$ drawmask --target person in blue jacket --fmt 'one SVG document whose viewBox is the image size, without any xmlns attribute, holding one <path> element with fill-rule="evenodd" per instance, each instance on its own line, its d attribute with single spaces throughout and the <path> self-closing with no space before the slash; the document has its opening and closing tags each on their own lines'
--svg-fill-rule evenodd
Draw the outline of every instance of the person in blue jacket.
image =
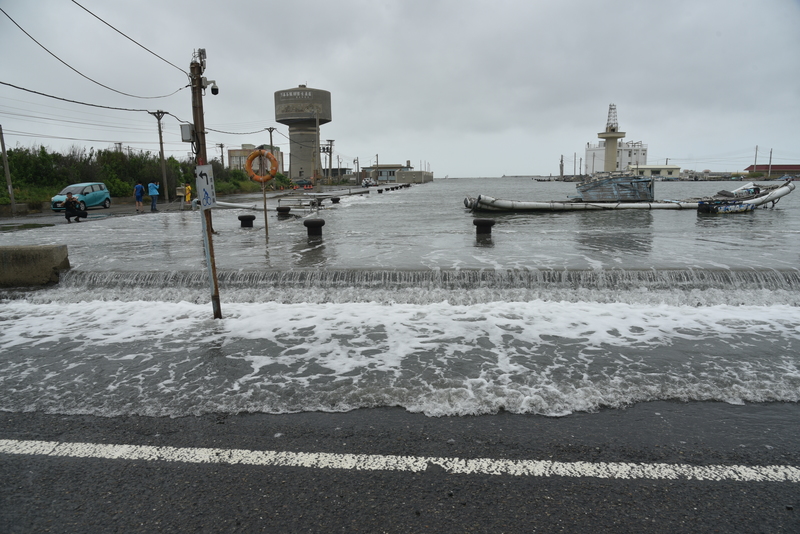
<svg viewBox="0 0 800 534">
<path fill-rule="evenodd" d="M 140 180 L 135 186 L 133 191 L 135 199 L 136 211 L 138 213 L 143 212 L 143 200 L 145 189 Z"/>
<path fill-rule="evenodd" d="M 148 193 L 151 198 L 151 212 L 158 212 L 157 205 L 158 198 L 159 194 L 159 188 L 160 182 L 150 182 L 148 185 Z"/>
</svg>

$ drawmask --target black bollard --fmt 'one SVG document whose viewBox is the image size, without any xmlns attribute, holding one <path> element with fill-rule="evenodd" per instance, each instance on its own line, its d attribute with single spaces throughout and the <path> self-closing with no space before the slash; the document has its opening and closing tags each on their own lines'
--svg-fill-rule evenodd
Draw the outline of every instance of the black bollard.
<svg viewBox="0 0 800 534">
<path fill-rule="evenodd" d="M 378 194 L 383 193 L 383 189 L 378 189 L 377 192 L 380 193 Z"/>
<path fill-rule="evenodd" d="M 331 200 L 333 204 L 338 204 L 340 202 L 340 198 L 338 197 L 331 197 Z"/>
<path fill-rule="evenodd" d="M 307 227 L 308 235 L 309 237 L 316 236 L 322 236 L 322 226 L 324 226 L 325 222 L 323 219 L 306 219 L 303 224 Z"/>
<path fill-rule="evenodd" d="M 253 221 L 255 220 L 255 216 L 253 215 L 241 215 L 237 217 L 241 222 L 241 228 L 252 228 L 253 226 Z"/>
<path fill-rule="evenodd" d="M 277 213 L 278 211 L 278 216 L 289 216 L 290 214 L 291 207 L 289 206 L 278 206 L 276 209 Z"/>
<path fill-rule="evenodd" d="M 476 227 L 476 234 L 481 235 L 487 234 L 490 235 L 492 226 L 496 223 L 494 219 L 473 219 L 473 223 Z"/>
</svg>

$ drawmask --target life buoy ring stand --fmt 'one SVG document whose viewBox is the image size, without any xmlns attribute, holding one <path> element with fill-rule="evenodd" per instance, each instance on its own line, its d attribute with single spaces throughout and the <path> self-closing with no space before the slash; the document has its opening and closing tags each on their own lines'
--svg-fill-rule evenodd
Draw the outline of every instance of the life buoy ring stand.
<svg viewBox="0 0 800 534">
<path fill-rule="evenodd" d="M 245 168 L 251 179 L 258 182 L 265 183 L 273 179 L 277 173 L 278 163 L 276 157 L 269 151 L 260 149 L 252 152 L 246 161 Z M 260 156 L 265 156 L 270 162 L 270 169 L 266 175 L 259 175 L 254 172 L 252 166 L 254 160 Z"/>
</svg>

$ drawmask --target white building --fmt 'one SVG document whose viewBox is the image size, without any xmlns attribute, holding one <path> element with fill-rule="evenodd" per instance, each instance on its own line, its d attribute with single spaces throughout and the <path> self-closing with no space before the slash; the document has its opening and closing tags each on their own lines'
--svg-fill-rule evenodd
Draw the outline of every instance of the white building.
<svg viewBox="0 0 800 534">
<path fill-rule="evenodd" d="M 681 173 L 681 167 L 677 165 L 631 165 L 624 169 L 623 169 L 644 177 L 653 177 L 664 180 L 676 180 L 680 179 Z"/>
<path fill-rule="evenodd" d="M 252 152 L 256 149 L 256 145 L 250 144 L 242 144 L 241 149 L 228 149 L 228 168 L 233 169 L 245 170 L 245 165 L 246 161 Z M 271 151 L 278 161 L 278 172 L 284 175 L 284 157 L 282 151 L 277 147 L 272 147 Z M 263 146 L 269 151 L 269 145 L 260 145 Z"/>
<path fill-rule="evenodd" d="M 636 142 L 620 142 L 618 146 L 616 168 L 617 171 L 624 170 L 629 167 L 641 166 L 647 164 L 647 146 L 640 141 Z M 602 140 L 595 144 L 587 143 L 586 147 L 584 165 L 584 174 L 592 174 L 603 171 L 605 160 L 605 145 L 606 141 Z"/>
</svg>

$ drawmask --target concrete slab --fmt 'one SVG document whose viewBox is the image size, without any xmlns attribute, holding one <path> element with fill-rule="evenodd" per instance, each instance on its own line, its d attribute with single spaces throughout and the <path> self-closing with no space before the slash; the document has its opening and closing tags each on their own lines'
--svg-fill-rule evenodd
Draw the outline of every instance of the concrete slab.
<svg viewBox="0 0 800 534">
<path fill-rule="evenodd" d="M 0 247 L 0 287 L 13 287 L 40 286 L 59 282 L 60 271 L 70 268 L 68 256 L 68 250 L 66 245 L 43 245 L 41 246 L 6 246 Z"/>
</svg>

